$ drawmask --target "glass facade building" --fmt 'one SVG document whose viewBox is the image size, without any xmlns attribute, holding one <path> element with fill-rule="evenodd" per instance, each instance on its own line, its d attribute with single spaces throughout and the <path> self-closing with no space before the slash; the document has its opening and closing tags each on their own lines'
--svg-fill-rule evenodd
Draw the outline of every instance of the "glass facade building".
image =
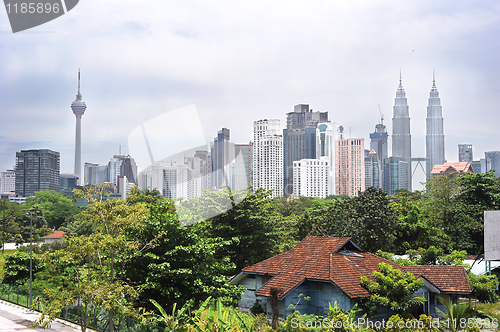
<svg viewBox="0 0 500 332">
<path fill-rule="evenodd" d="M 60 189 L 59 185 L 60 167 L 60 156 L 59 152 L 46 149 L 42 149 L 38 150 L 21 150 L 21 152 L 16 152 L 16 167 L 15 172 L 16 176 L 15 183 L 15 191 L 17 196 L 25 197 L 34 196 L 34 192 L 45 190 L 52 190 L 56 191 Z"/>
</svg>

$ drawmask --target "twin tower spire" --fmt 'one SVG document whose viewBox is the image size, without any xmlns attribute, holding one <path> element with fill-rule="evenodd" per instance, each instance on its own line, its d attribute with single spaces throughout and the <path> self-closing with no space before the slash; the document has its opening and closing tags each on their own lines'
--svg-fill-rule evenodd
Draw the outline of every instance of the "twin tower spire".
<svg viewBox="0 0 500 332">
<path fill-rule="evenodd" d="M 445 160 L 444 134 L 444 130 L 442 112 L 442 108 L 440 101 L 439 93 L 435 84 L 435 76 L 433 71 L 433 82 L 428 100 L 426 124 L 426 176 L 428 179 L 434 166 L 444 164 Z M 412 176 L 411 163 L 412 154 L 411 153 L 411 142 L 410 125 L 409 108 L 404 88 L 402 84 L 401 71 L 400 72 L 400 81 L 396 93 L 395 103 L 393 109 L 393 126 L 392 149 L 392 155 L 396 157 L 402 157 L 406 159 L 407 165 L 407 176 L 408 180 L 407 189 L 412 189 L 411 180 Z"/>
</svg>

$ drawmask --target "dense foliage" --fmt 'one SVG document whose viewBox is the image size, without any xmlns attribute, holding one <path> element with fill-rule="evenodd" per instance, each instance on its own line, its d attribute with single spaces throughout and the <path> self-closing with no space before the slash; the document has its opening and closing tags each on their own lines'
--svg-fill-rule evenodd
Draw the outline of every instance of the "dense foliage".
<svg viewBox="0 0 500 332">
<path fill-rule="evenodd" d="M 0 200 L 0 241 L 16 239 L 20 242 L 29 240 L 30 221 L 33 221 L 33 241 L 37 240 L 57 227 L 69 233 L 63 248 L 62 244 L 34 249 L 35 273 L 34 289 L 43 290 L 54 300 L 53 311 L 76 296 L 81 298 L 82 317 L 87 306 L 99 305 L 116 314 L 132 314 L 132 305 L 153 308 L 150 299 L 169 310 L 193 300 L 193 307 L 210 297 L 229 303 L 241 296 L 241 289 L 229 284 L 229 278 L 243 268 L 288 250 L 307 236 L 348 236 L 364 249 L 401 264 L 460 264 L 467 253 L 480 254 L 483 244 L 483 211 L 500 209 L 500 182 L 491 171 L 483 174 L 466 174 L 457 178 L 437 177 L 428 182 L 424 192 L 401 190 L 389 197 L 384 190 L 369 188 L 355 197 L 333 196 L 324 199 L 299 197 L 271 198 L 271 192 L 260 188 L 254 192 L 223 190 L 217 192 L 205 191 L 204 196 L 177 204 L 164 198 L 159 191 L 133 188 L 127 200 L 105 200 L 105 188 L 87 187 L 74 197 L 86 196 L 90 204 L 86 209 L 75 208 L 68 198 L 53 192 L 39 192 L 24 205 Z M 25 287 L 27 282 L 28 254 L 25 248 L 6 260 L 4 283 Z M 494 277 L 468 275 L 474 295 L 483 302 L 497 299 L 492 289 L 497 285 Z M 367 281 L 366 285 L 380 302 L 399 303 L 377 289 L 376 285 Z M 405 280 L 409 285 L 414 282 L 384 267 L 385 280 Z M 408 254 L 408 260 L 396 259 L 394 254 Z M 113 307 L 107 299 L 115 299 L 120 307 Z M 91 292 L 97 287 L 102 291 L 97 293 Z M 381 274 L 378 283 L 384 281 Z"/>
</svg>

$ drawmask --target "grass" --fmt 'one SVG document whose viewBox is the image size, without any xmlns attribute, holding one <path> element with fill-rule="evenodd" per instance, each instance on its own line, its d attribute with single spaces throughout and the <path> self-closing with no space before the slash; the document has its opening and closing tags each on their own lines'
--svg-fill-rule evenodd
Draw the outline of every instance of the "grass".
<svg viewBox="0 0 500 332">
<path fill-rule="evenodd" d="M 14 254 L 17 250 L 18 249 L 5 249 L 2 255 L 2 251 L 0 249 L 0 280 L 2 279 L 4 274 L 5 258 L 6 255 Z"/>
<path fill-rule="evenodd" d="M 492 318 L 496 318 L 500 323 L 500 302 L 495 302 L 497 303 L 489 303 L 481 304 L 477 305 L 476 310 L 491 317 Z"/>
</svg>

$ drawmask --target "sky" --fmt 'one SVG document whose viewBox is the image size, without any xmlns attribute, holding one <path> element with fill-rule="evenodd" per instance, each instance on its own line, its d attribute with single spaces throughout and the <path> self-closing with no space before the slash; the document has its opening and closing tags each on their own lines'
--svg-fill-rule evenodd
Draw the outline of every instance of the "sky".
<svg viewBox="0 0 500 332">
<path fill-rule="evenodd" d="M 73 173 L 74 162 L 75 117 L 69 107 L 77 92 L 77 72 L 81 67 L 81 93 L 87 109 L 82 119 L 82 162 L 105 164 L 117 152 L 128 153 L 128 137 L 140 125 L 171 111 L 195 106 L 198 119 L 171 121 L 165 125 L 164 131 L 199 136 L 202 129 L 206 142 L 211 141 L 222 127 L 230 128 L 233 143 L 248 143 L 252 138 L 253 121 L 260 119 L 280 119 L 283 129 L 286 115 L 297 103 L 309 104 L 314 111 L 328 111 L 330 120 L 343 124 L 349 137 L 365 137 L 365 146 L 369 146 L 369 136 L 380 119 L 379 105 L 390 135 L 392 131 L 392 110 L 400 73 L 410 108 L 412 143 L 412 157 L 424 157 L 426 108 L 434 72 L 443 110 L 447 162 L 458 161 L 458 143 L 473 143 L 474 159 L 484 158 L 484 151 L 500 150 L 499 128 L 500 118 L 500 2 L 463 0 L 401 0 L 318 1 L 314 0 L 263 1 L 121 0 L 81 0 L 75 8 L 59 18 L 34 28 L 13 34 L 5 10 L 0 12 L 0 170 L 12 169 L 15 162 L 15 151 L 46 148 L 61 152 L 61 173 Z M 413 183 L 415 190 L 424 179 L 422 171 L 417 171 Z"/>
</svg>

